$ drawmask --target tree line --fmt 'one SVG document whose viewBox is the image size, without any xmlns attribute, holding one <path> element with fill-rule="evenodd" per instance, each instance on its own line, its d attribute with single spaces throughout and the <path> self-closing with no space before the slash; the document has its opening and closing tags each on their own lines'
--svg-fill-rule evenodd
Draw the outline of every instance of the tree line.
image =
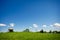
<svg viewBox="0 0 60 40">
<path fill-rule="evenodd" d="M 36 32 L 41 33 L 60 33 L 60 31 L 51 31 L 51 30 L 48 32 L 47 32 L 42 29 L 42 30 Z M 21 32 L 32 32 L 28 29 L 26 29 Z M 9 32 L 14 32 L 13 29 L 8 29 Z"/>
<path fill-rule="evenodd" d="M 47 32 L 42 29 L 42 30 L 36 32 L 41 33 L 60 33 L 60 31 L 51 31 L 51 30 L 48 32 Z M 28 29 L 26 29 L 22 32 L 32 32 Z"/>
</svg>

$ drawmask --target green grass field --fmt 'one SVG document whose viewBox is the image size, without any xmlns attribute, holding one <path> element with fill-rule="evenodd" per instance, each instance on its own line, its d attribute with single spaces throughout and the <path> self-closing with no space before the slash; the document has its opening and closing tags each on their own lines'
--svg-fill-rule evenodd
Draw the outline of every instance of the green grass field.
<svg viewBox="0 0 60 40">
<path fill-rule="evenodd" d="M 9 33 L 0 33 L 0 40 L 60 40 L 60 34 L 47 33 L 36 33 L 24 32 L 13 32 Z"/>
</svg>

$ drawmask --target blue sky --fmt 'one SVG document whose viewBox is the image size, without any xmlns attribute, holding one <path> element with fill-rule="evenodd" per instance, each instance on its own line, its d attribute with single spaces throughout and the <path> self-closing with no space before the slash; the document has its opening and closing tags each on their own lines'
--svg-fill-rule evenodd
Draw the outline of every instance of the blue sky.
<svg viewBox="0 0 60 40">
<path fill-rule="evenodd" d="M 39 30 L 43 29 L 47 31 L 49 30 L 60 30 L 60 27 L 54 27 L 54 26 L 51 27 L 50 25 L 54 25 L 55 23 L 59 23 L 60 24 L 60 1 L 59 0 L 0 0 L 0 24 L 6 24 L 7 26 L 0 26 L 0 31 L 7 31 L 8 28 L 9 28 L 8 26 L 10 23 L 14 23 L 16 25 L 13 27 L 15 31 L 23 31 L 24 29 L 26 29 L 26 28 L 30 28 L 31 31 L 36 31 L 36 29 Z M 34 23 L 37 27 L 33 26 Z M 45 25 L 46 27 L 43 27 Z M 30 27 L 31 27 L 31 28 Z"/>
</svg>

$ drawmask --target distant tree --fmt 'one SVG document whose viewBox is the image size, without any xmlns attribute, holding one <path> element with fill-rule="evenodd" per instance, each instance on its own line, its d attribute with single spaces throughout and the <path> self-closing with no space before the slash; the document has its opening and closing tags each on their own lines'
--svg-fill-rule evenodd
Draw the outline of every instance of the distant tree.
<svg viewBox="0 0 60 40">
<path fill-rule="evenodd" d="M 50 33 L 52 33 L 51 29 L 49 32 Z"/>
<path fill-rule="evenodd" d="M 53 31 L 53 33 L 57 33 L 57 31 Z"/>
<path fill-rule="evenodd" d="M 26 29 L 22 32 L 30 32 L 30 30 L 28 29 Z"/>
<path fill-rule="evenodd" d="M 59 33 L 60 33 L 60 31 L 56 32 Z"/>
<path fill-rule="evenodd" d="M 45 30 L 44 33 L 47 33 Z"/>
<path fill-rule="evenodd" d="M 53 33 L 60 33 L 60 31 L 53 31 Z"/>
<path fill-rule="evenodd" d="M 44 32 L 43 29 L 39 32 L 42 33 Z"/>
</svg>

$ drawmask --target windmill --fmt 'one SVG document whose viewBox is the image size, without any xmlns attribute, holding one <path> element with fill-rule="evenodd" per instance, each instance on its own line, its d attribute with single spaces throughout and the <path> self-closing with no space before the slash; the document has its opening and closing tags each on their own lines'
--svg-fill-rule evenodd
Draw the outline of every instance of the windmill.
<svg viewBox="0 0 60 40">
<path fill-rule="evenodd" d="M 13 30 L 14 24 L 15 23 L 10 23 L 8 31 L 11 32 L 13 32 L 14 28 Z"/>
</svg>

